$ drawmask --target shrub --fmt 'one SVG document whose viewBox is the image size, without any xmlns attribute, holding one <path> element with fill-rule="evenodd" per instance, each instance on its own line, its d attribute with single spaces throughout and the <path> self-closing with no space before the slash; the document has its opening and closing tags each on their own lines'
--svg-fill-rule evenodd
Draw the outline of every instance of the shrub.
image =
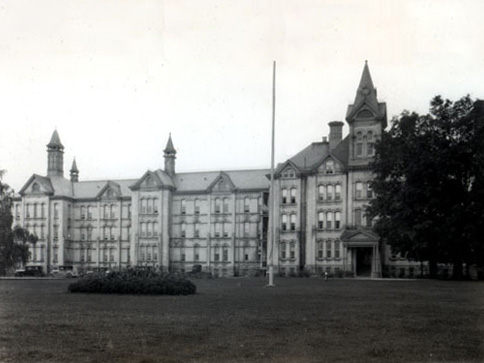
<svg viewBox="0 0 484 363">
<path fill-rule="evenodd" d="M 103 275 L 93 275 L 79 280 L 69 285 L 68 292 L 93 293 L 120 294 L 136 294 L 159 295 L 186 295 L 196 293 L 196 286 L 189 280 L 184 277 L 178 276 L 171 274 L 165 274 L 151 270 L 133 269 L 113 272 Z"/>
</svg>

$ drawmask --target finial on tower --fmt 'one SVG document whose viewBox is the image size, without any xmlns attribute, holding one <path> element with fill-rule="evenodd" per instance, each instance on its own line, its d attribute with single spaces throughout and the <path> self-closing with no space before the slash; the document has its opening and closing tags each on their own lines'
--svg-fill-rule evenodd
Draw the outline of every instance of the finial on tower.
<svg viewBox="0 0 484 363">
<path fill-rule="evenodd" d="M 50 142 L 47 144 L 48 160 L 48 165 L 47 176 L 51 177 L 52 176 L 59 176 L 63 177 L 63 153 L 64 147 L 61 142 L 57 130 L 55 130 L 52 135 Z"/>
</svg>

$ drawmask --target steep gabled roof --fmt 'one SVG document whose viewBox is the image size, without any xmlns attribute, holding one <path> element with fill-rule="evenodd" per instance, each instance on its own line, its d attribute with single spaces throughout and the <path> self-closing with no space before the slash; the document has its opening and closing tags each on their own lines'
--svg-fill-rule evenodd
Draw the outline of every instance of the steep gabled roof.
<svg viewBox="0 0 484 363">
<path fill-rule="evenodd" d="M 313 169 L 317 164 L 321 162 L 322 158 L 325 158 L 329 153 L 329 142 L 314 142 L 294 156 L 289 159 L 293 164 L 297 166 L 299 170 L 304 171 L 308 171 Z"/>
<path fill-rule="evenodd" d="M 133 190 L 138 190 L 142 185 L 146 179 L 150 177 L 154 179 L 156 186 L 153 186 L 158 188 L 165 187 L 169 187 L 174 188 L 174 184 L 172 178 L 169 174 L 162 170 L 159 169 L 154 171 L 149 170 L 145 172 L 145 174 L 133 184 L 130 188 Z"/>
<path fill-rule="evenodd" d="M 220 170 L 219 172 L 203 172 L 181 173 L 177 173 L 174 177 L 174 181 L 178 192 L 206 192 L 221 174 Z M 229 177 L 236 189 L 253 190 L 267 189 L 269 186 L 269 182 L 265 175 L 271 171 L 263 168 L 262 170 L 223 171 L 223 173 Z"/>
<path fill-rule="evenodd" d="M 380 238 L 378 234 L 371 229 L 369 228 L 360 228 L 356 229 L 346 229 L 342 234 L 340 238 L 343 241 L 356 241 L 360 240 L 364 241 L 367 240 L 378 241 Z"/>
<path fill-rule="evenodd" d="M 54 194 L 54 189 L 50 180 L 48 177 L 41 176 L 36 174 L 33 174 L 28 180 L 18 193 L 19 195 L 24 196 L 26 191 L 31 184 L 35 181 L 36 182 L 40 185 L 42 191 L 43 190 L 44 190 L 46 194 Z"/>
<path fill-rule="evenodd" d="M 106 180 L 99 180 L 97 181 L 84 181 L 73 183 L 73 194 L 75 198 L 84 199 L 95 199 L 100 193 L 103 188 L 110 182 Z M 131 195 L 131 191 L 129 187 L 138 180 L 134 179 L 128 179 L 126 180 L 116 180 L 115 183 L 119 189 L 120 194 L 124 196 Z"/>
</svg>

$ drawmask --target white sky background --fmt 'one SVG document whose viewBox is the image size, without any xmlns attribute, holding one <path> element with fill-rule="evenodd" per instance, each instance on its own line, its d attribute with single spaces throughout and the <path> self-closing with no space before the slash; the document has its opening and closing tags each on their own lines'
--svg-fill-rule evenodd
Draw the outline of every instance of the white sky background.
<svg viewBox="0 0 484 363">
<path fill-rule="evenodd" d="M 272 60 L 277 62 L 276 162 L 282 162 L 309 144 L 328 134 L 327 122 L 344 119 L 348 104 L 353 102 L 364 64 L 367 58 L 380 101 L 387 102 L 389 119 L 406 109 L 427 113 L 430 99 L 438 93 L 454 101 L 468 93 L 474 98 L 484 98 L 484 0 L 355 1 L 335 0 L 304 1 L 110 0 L 1 0 L 0 5 L 0 168 L 8 171 L 3 179 L 18 191 L 33 173 L 45 175 L 47 167 L 46 145 L 56 127 L 65 146 L 64 167 L 66 178 L 75 156 L 82 180 L 138 178 L 148 169 L 164 168 L 163 151 L 170 131 L 177 151 L 177 171 L 270 168 Z"/>
</svg>

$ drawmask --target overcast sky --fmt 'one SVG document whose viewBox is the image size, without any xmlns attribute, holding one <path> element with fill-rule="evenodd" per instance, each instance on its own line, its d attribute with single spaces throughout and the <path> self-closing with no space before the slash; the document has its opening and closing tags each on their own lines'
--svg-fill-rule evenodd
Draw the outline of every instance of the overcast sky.
<svg viewBox="0 0 484 363">
<path fill-rule="evenodd" d="M 438 93 L 454 101 L 468 93 L 474 98 L 484 98 L 484 0 L 355 1 L 332 0 L 306 1 L 108 0 L 1 0 L 0 5 L 0 168 L 8 171 L 3 179 L 18 191 L 33 173 L 45 175 L 47 166 L 46 145 L 56 127 L 65 148 L 64 175 L 68 178 L 72 160 L 76 158 L 81 180 L 138 178 L 148 169 L 163 168 L 163 151 L 170 132 L 177 152 L 177 171 L 270 168 L 272 60 L 277 60 L 276 162 L 282 162 L 312 142 L 321 140 L 328 132 L 327 123 L 334 120 L 344 121 L 347 105 L 353 102 L 365 59 L 368 63 L 380 100 L 386 102 L 389 118 L 405 109 L 426 113 L 430 99 Z"/>
</svg>

